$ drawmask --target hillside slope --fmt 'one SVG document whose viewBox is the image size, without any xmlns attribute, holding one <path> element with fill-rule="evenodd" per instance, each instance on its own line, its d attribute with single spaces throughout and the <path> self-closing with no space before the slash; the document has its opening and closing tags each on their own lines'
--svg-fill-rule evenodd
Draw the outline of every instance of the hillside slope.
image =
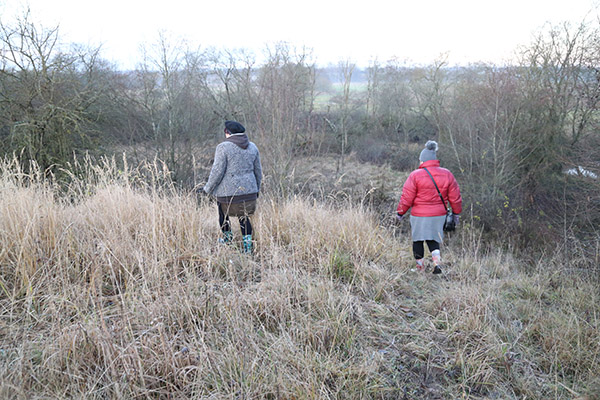
<svg viewBox="0 0 600 400">
<path fill-rule="evenodd" d="M 447 242 L 443 253 L 447 266 L 442 276 L 411 271 L 410 239 L 405 226 L 382 228 L 373 212 L 349 202 L 333 206 L 300 197 L 281 199 L 261 196 L 255 221 L 257 248 L 253 257 L 240 253 L 237 245 L 219 245 L 215 205 L 210 199 L 181 194 L 161 182 L 159 169 L 147 174 L 151 182 L 109 166 L 92 170 L 86 180 L 74 180 L 68 190 L 59 189 L 38 176 L 25 174 L 5 164 L 0 181 L 0 398 L 57 398 L 340 399 L 595 399 L 600 391 L 600 312 L 598 284 L 570 273 L 551 257 L 529 266 L 513 258 L 511 254 L 482 245 L 478 231 L 467 223 Z"/>
</svg>

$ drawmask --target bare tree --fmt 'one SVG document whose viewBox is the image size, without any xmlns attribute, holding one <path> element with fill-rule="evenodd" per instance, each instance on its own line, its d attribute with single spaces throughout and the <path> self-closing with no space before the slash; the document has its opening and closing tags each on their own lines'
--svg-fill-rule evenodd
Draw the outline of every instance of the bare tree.
<svg viewBox="0 0 600 400">
<path fill-rule="evenodd" d="M 129 112 L 133 114 L 139 113 L 141 119 L 145 121 L 147 132 L 143 135 L 154 150 L 154 155 L 165 161 L 174 174 L 174 179 L 180 182 L 193 181 L 193 173 L 194 143 L 200 143 L 214 123 L 214 110 L 219 103 L 210 87 L 206 54 L 196 51 L 190 51 L 181 43 L 174 44 L 164 33 L 159 33 L 158 39 L 154 45 L 143 49 L 143 59 L 135 74 L 135 84 L 133 90 L 126 88 L 121 94 L 129 105 Z"/>
<path fill-rule="evenodd" d="M 267 48 L 267 62 L 258 70 L 257 81 L 256 97 L 246 100 L 254 102 L 258 105 L 256 124 L 259 132 L 269 140 L 268 150 L 270 154 L 271 163 L 267 163 L 273 175 L 276 185 L 283 191 L 289 183 L 288 176 L 293 160 L 293 155 L 298 153 L 304 133 L 305 121 L 310 120 L 310 116 L 314 108 L 315 84 L 315 67 L 311 60 L 310 53 L 303 49 L 298 50 L 285 43 L 280 43 L 272 48 Z"/>
<path fill-rule="evenodd" d="M 73 48 L 69 53 L 60 50 L 58 27 L 46 29 L 31 22 L 30 13 L 26 12 L 13 26 L 0 21 L 0 106 L 3 129 L 1 135 L 9 151 L 23 151 L 27 158 L 36 160 L 42 167 L 48 167 L 56 163 L 63 163 L 69 160 L 77 148 L 90 148 L 94 133 L 93 127 L 95 118 L 93 106 L 103 94 L 105 89 L 101 82 L 102 69 L 98 57 L 99 49 Z"/>
<path fill-rule="evenodd" d="M 412 79 L 412 70 L 394 61 L 390 61 L 381 72 L 379 89 L 377 93 L 377 101 L 373 109 L 377 111 L 377 118 L 382 126 L 381 128 L 386 136 L 393 137 L 392 133 L 397 134 L 397 138 L 406 143 L 421 136 L 426 136 L 427 129 L 419 125 L 418 121 L 425 112 L 418 107 L 415 95 L 410 86 Z"/>
<path fill-rule="evenodd" d="M 343 171 L 345 157 L 348 150 L 348 125 L 351 109 L 351 99 L 350 95 L 352 80 L 352 76 L 356 65 L 349 60 L 346 60 L 339 63 L 340 81 L 342 90 L 339 103 L 340 121 L 339 131 L 341 147 L 340 157 L 336 168 L 338 175 L 341 168 Z"/>
<path fill-rule="evenodd" d="M 597 181 L 585 176 L 570 176 L 564 173 L 565 169 L 582 169 L 595 173 L 600 171 L 598 145 L 600 141 L 598 130 L 600 79 L 598 66 L 600 61 L 600 31 L 584 23 L 574 27 L 564 23 L 538 35 L 535 41 L 522 55 L 522 64 L 527 67 L 524 76 L 527 101 L 527 129 L 524 133 L 535 132 L 535 135 L 522 135 L 518 138 L 525 143 L 521 156 L 523 160 L 523 172 L 526 176 L 528 195 L 534 209 L 542 209 L 562 216 L 563 237 L 565 241 L 575 232 L 575 236 L 585 236 L 599 240 L 600 234 L 597 228 L 600 223 L 600 188 Z"/>
</svg>

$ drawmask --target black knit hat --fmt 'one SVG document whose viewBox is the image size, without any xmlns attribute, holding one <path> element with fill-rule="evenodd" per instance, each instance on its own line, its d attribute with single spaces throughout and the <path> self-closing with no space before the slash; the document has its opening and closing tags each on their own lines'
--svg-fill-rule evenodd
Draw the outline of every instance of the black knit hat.
<svg viewBox="0 0 600 400">
<path fill-rule="evenodd" d="M 243 133 L 245 132 L 245 127 L 241 124 L 238 122 L 229 120 L 225 122 L 225 130 L 232 134 Z"/>
</svg>

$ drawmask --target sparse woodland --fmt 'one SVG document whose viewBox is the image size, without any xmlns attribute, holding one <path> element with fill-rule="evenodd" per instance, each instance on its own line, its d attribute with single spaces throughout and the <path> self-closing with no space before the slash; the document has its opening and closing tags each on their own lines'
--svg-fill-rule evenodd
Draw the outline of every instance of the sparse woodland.
<svg viewBox="0 0 600 400">
<path fill-rule="evenodd" d="M 266 48 L 267 61 L 259 65 L 251 52 L 185 48 L 163 36 L 147 47 L 135 71 L 120 71 L 102 59 L 100 50 L 60 43 L 60 30 L 38 27 L 25 15 L 13 24 L 0 19 L 0 138 L 3 159 L 0 163 L 0 397 L 9 399 L 64 398 L 107 399 L 600 399 L 600 132 L 600 25 L 551 26 L 519 53 L 516 64 L 449 67 L 443 59 L 425 67 L 387 61 L 360 68 L 346 60 L 328 68 L 318 68 L 308 52 L 282 44 Z M 438 140 L 442 165 L 452 170 L 460 184 L 465 205 L 460 228 L 444 243 L 445 275 L 413 273 L 408 227 L 391 222 L 403 181 L 416 164 L 419 152 L 427 139 Z M 261 151 L 266 178 L 255 221 L 257 249 L 253 257 L 217 243 L 216 207 L 211 199 L 195 195 L 195 188 L 206 178 L 225 118 L 241 121 Z"/>
</svg>

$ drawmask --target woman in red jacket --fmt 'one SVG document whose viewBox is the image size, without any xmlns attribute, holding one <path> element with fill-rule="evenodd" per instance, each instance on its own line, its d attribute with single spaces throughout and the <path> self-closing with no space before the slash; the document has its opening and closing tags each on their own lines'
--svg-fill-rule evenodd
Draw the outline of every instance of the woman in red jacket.
<svg viewBox="0 0 600 400">
<path fill-rule="evenodd" d="M 440 163 L 437 157 L 438 144 L 434 141 L 428 141 L 419 158 L 421 163 L 418 169 L 410 174 L 403 186 L 402 193 L 397 209 L 398 220 L 402 220 L 407 211 L 412 208 L 410 217 L 413 245 L 413 253 L 416 260 L 416 266 L 418 270 L 424 270 L 424 242 L 426 242 L 431 253 L 434 266 L 434 273 L 441 273 L 441 264 L 440 245 L 443 240 L 443 228 L 446 212 L 445 202 L 449 202 L 455 217 L 455 222 L 458 226 L 459 216 L 462 210 L 462 200 L 458 183 L 453 175 L 449 170 L 440 167 Z M 443 204 L 436 188 L 435 183 L 444 199 Z"/>
</svg>

